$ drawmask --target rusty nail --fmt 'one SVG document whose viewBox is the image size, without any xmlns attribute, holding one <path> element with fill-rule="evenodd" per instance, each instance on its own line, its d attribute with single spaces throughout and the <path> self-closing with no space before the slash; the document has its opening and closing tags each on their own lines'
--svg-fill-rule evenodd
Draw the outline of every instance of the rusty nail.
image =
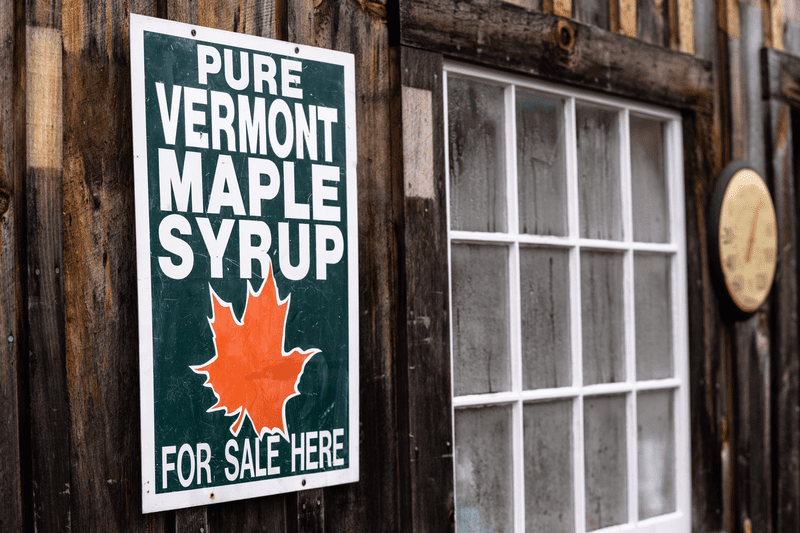
<svg viewBox="0 0 800 533">
<path fill-rule="evenodd" d="M 191 35 L 194 36 L 196 36 L 196 30 L 194 29 L 191 30 Z"/>
<path fill-rule="evenodd" d="M 301 482 L 301 485 L 304 486 L 306 485 L 306 481 L 304 478 Z"/>
</svg>

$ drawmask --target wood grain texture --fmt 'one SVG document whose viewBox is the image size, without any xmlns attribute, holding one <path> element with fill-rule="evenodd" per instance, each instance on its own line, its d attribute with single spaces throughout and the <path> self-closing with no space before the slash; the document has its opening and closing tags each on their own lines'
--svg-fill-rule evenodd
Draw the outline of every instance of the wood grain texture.
<svg viewBox="0 0 800 533">
<path fill-rule="evenodd" d="M 288 37 L 289 41 L 353 53 L 355 57 L 358 195 L 360 377 L 360 479 L 358 483 L 324 488 L 324 512 L 325 530 L 329 532 L 372 531 L 397 531 L 400 513 L 398 490 L 399 476 L 397 430 L 398 405 L 396 400 L 399 280 L 398 275 L 398 234 L 401 223 L 402 195 L 397 194 L 390 170 L 392 124 L 390 118 L 389 36 L 385 5 L 367 0 L 290 0 L 287 5 Z M 298 493 L 298 505 L 304 496 Z"/>
<path fill-rule="evenodd" d="M 697 531 L 723 531 L 723 463 L 730 460 L 730 450 L 728 445 L 728 458 L 723 455 L 723 448 L 728 439 L 729 420 L 725 398 L 726 370 L 725 359 L 729 356 L 730 334 L 722 324 L 710 275 L 706 229 L 706 208 L 713 181 L 713 176 L 722 169 L 714 164 L 713 151 L 718 142 L 713 124 L 713 118 L 707 114 L 683 113 L 683 139 L 685 186 L 688 305 L 689 315 L 689 378 L 691 414 L 690 422 L 692 446 L 692 528 Z"/>
<path fill-rule="evenodd" d="M 797 181 L 795 167 L 799 162 L 800 143 L 794 133 L 800 130 L 800 120 L 788 105 L 773 99 L 769 103 L 768 116 L 769 136 L 767 146 L 771 148 L 769 182 L 773 195 L 778 223 L 779 262 L 771 295 L 770 307 L 774 310 L 773 330 L 771 340 L 773 347 L 773 366 L 772 396 L 775 427 L 773 431 L 776 468 L 774 503 L 774 531 L 795 531 L 800 529 L 800 418 L 800 366 L 797 355 L 798 337 L 797 300 L 798 294 L 796 212 L 797 206 L 795 196 Z"/>
<path fill-rule="evenodd" d="M 798 338 L 796 308 L 797 304 L 796 243 L 796 230 L 794 226 L 786 227 L 796 216 L 796 212 L 787 212 L 791 208 L 796 208 L 794 197 L 789 195 L 797 185 L 793 167 L 798 163 L 797 156 L 798 143 L 793 134 L 798 125 L 792 118 L 791 108 L 777 100 L 771 100 L 767 116 L 769 131 L 768 146 L 771 150 L 770 184 L 773 188 L 773 197 L 778 217 L 779 261 L 772 293 L 771 306 L 774 310 L 776 319 L 773 324 L 772 340 L 773 346 L 773 407 L 775 427 L 773 431 L 776 471 L 774 502 L 774 517 L 775 531 L 796 530 L 800 525 L 800 426 L 797 415 L 800 407 L 799 371 L 796 354 Z M 777 319 L 785 313 L 785 318 Z"/>
<path fill-rule="evenodd" d="M 660 46 L 666 46 L 669 41 L 669 32 L 668 3 L 663 0 L 637 0 L 636 5 L 636 37 L 646 42 Z"/>
<path fill-rule="evenodd" d="M 539 12 L 527 11 L 510 4 L 497 5 L 487 0 L 444 1 L 414 0 L 400 4 L 401 42 L 406 45 L 440 52 L 448 56 L 489 66 L 499 67 L 556 81 L 645 100 L 672 107 L 710 110 L 713 96 L 713 82 L 710 63 L 694 57 L 678 53 L 572 21 L 568 23 L 571 31 L 560 30 L 561 19 Z"/>
<path fill-rule="evenodd" d="M 6 487 L 7 492 L 0 502 L 0 531 L 25 531 L 24 510 L 26 506 L 24 499 L 29 493 L 29 487 L 23 488 L 23 468 L 20 451 L 21 424 L 20 409 L 24 409 L 26 402 L 22 396 L 25 384 L 20 385 L 23 360 L 23 314 L 25 309 L 20 264 L 22 229 L 24 225 L 22 206 L 24 199 L 22 176 L 24 172 L 24 154 L 18 141 L 22 128 L 17 128 L 17 92 L 18 71 L 15 67 L 16 38 L 15 1 L 4 0 L 0 6 L 0 94 L 6 95 L 0 106 L 0 454 L 4 459 L 0 467 L 0 486 Z"/>
<path fill-rule="evenodd" d="M 618 0 L 618 7 L 611 11 L 616 11 L 619 18 L 618 27 L 617 31 L 623 35 L 630 37 L 637 37 L 638 30 L 637 23 L 639 15 L 638 2 L 635 0 Z M 611 0 L 612 7 L 616 4 L 616 0 Z"/>
<path fill-rule="evenodd" d="M 66 381 L 70 406 L 70 514 L 73 531 L 165 531 L 165 515 L 142 515 L 139 420 L 139 371 L 132 159 L 128 6 L 132 12 L 155 16 L 153 3 L 142 1 L 129 6 L 110 1 L 71 0 L 63 4 L 63 117 L 64 125 L 63 216 L 59 210 L 58 232 L 63 232 L 64 272 Z"/>
<path fill-rule="evenodd" d="M 411 530 L 418 532 L 445 532 L 454 530 L 453 462 L 449 324 L 448 316 L 449 304 L 447 214 L 446 182 L 444 156 L 444 133 L 441 127 L 433 127 L 430 151 L 426 154 L 409 154 L 404 146 L 396 150 L 395 162 L 398 182 L 404 183 L 407 170 L 419 167 L 418 156 L 427 157 L 432 174 L 430 196 L 419 196 L 406 186 L 404 203 L 403 284 L 405 291 L 405 353 L 401 353 L 398 365 L 398 380 L 403 386 L 401 410 L 407 409 L 407 429 L 401 425 L 401 443 L 405 448 L 403 466 L 407 478 L 409 495 L 407 501 Z M 403 140 L 406 129 L 421 121 L 439 125 L 444 123 L 442 84 L 442 58 L 439 54 L 402 47 L 400 53 Z M 408 117 L 406 99 L 416 92 L 430 95 L 431 108 L 418 108 L 417 114 L 425 113 L 429 115 Z"/>
<path fill-rule="evenodd" d="M 769 44 L 765 43 L 766 46 L 770 46 L 775 49 L 780 50 L 784 50 L 784 19 L 783 0 L 769 0 L 769 11 L 770 33 L 769 31 L 770 40 Z M 797 10 L 797 3 L 793 2 L 793 8 Z"/>
<path fill-rule="evenodd" d="M 761 53 L 762 65 L 762 83 L 764 99 L 774 99 L 795 106 L 800 106 L 800 59 L 792 55 L 772 49 L 764 48 Z"/>
<path fill-rule="evenodd" d="M 773 476 L 773 459 L 772 360 L 772 324 L 776 321 L 773 308 L 766 304 L 760 312 L 749 320 L 738 324 L 735 330 L 735 387 L 736 401 L 735 432 L 737 454 L 735 480 L 736 523 L 743 526 L 748 523 L 751 530 L 769 533 L 773 530 L 772 510 Z M 765 139 L 765 103 L 762 99 L 761 64 L 761 50 L 764 40 L 764 14 L 760 8 L 744 3 L 740 7 L 741 35 L 739 52 L 746 124 L 742 127 L 747 138 L 746 160 L 762 176 L 767 179 L 767 161 Z"/>
<path fill-rule="evenodd" d="M 577 21 L 608 31 L 611 29 L 610 6 L 609 2 L 605 0 L 573 0 L 573 8 L 572 17 Z"/>
<path fill-rule="evenodd" d="M 560 17 L 567 18 L 572 18 L 572 0 L 552 0 L 553 3 L 552 14 Z"/>
<path fill-rule="evenodd" d="M 30 397 L 30 447 L 32 460 L 33 528 L 38 531 L 67 531 L 71 529 L 69 407 L 66 383 L 64 314 L 61 161 L 43 154 L 48 153 L 60 154 L 62 150 L 61 72 L 62 68 L 60 14 L 60 3 L 37 2 L 27 6 L 25 37 L 25 120 L 26 134 L 25 215 L 27 336 Z M 44 144 L 31 149 L 32 138 Z M 34 99 L 33 95 L 41 95 L 42 99 Z"/>
<path fill-rule="evenodd" d="M 694 9 L 694 0 L 677 0 L 677 5 L 676 10 L 678 22 L 679 48 L 680 51 L 689 54 L 695 54 Z"/>
</svg>

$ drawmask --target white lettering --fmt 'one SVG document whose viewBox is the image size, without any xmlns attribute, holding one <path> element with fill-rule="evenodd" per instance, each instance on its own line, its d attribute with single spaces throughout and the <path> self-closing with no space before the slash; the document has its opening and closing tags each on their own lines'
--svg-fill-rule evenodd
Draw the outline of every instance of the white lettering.
<svg viewBox="0 0 800 533">
<path fill-rule="evenodd" d="M 219 73 L 221 66 L 221 60 L 219 52 L 215 47 L 199 44 L 197 45 L 198 59 L 198 80 L 200 84 L 207 85 L 207 75 Z"/>
<path fill-rule="evenodd" d="M 233 57 L 233 51 L 229 49 L 224 49 L 225 73 L 226 80 L 231 89 L 239 91 L 246 89 L 249 84 L 249 57 L 248 53 L 244 51 L 240 51 L 240 75 L 239 79 L 234 78 L 234 74 L 233 70 L 234 66 Z"/>
<path fill-rule="evenodd" d="M 159 175 L 160 209 L 164 211 L 171 211 L 173 193 L 175 198 L 175 203 L 177 210 L 183 212 L 187 211 L 190 197 L 192 201 L 192 213 L 203 213 L 202 184 L 202 175 L 201 154 L 197 152 L 186 152 L 184 157 L 183 172 L 179 173 L 175 150 L 158 148 L 159 162 Z"/>
<path fill-rule="evenodd" d="M 319 281 L 327 279 L 327 265 L 338 263 L 342 258 L 344 249 L 342 232 L 338 227 L 327 225 L 316 225 L 316 277 Z M 327 241 L 332 241 L 334 246 L 330 251 L 327 247 Z"/>
<path fill-rule="evenodd" d="M 313 214 L 315 220 L 330 221 L 340 221 L 340 207 L 327 205 L 323 204 L 325 200 L 338 201 L 338 187 L 325 185 L 324 182 L 339 182 L 340 167 L 313 164 L 312 167 L 312 186 Z"/>
<path fill-rule="evenodd" d="M 163 82 L 156 82 L 156 90 L 163 130 L 166 144 L 174 145 L 176 141 L 176 137 L 179 113 L 181 91 L 182 87 L 177 85 L 173 86 L 171 103 L 168 111 L 167 107 L 165 88 Z"/>
<path fill-rule="evenodd" d="M 252 277 L 252 260 L 258 260 L 261 268 L 261 277 L 266 278 L 270 262 L 268 251 L 271 245 L 271 234 L 268 226 L 264 221 L 239 220 L 240 254 L 240 277 L 243 279 L 248 279 Z M 255 245 L 251 241 L 254 236 L 259 238 L 259 243 Z"/>
<path fill-rule="evenodd" d="M 168 456 L 176 453 L 176 446 L 163 446 L 162 449 L 162 488 L 165 489 L 167 488 L 167 484 L 168 472 L 175 470 L 175 464 L 168 461 Z"/>
<path fill-rule="evenodd" d="M 291 265 L 290 254 L 289 223 L 280 222 L 278 225 L 278 238 L 279 260 L 281 271 L 287 279 L 294 280 L 299 280 L 305 278 L 309 270 L 310 261 L 309 230 L 309 224 L 299 224 L 298 230 L 299 238 L 299 258 L 297 266 Z"/>
<path fill-rule="evenodd" d="M 218 234 L 215 236 L 210 221 L 206 218 L 197 218 L 197 223 L 209 254 L 210 260 L 211 278 L 223 278 L 223 271 L 222 260 L 230 238 L 234 225 L 234 221 L 230 219 L 223 219 L 220 225 Z"/>
<path fill-rule="evenodd" d="M 282 96 L 299 99 L 303 99 L 303 90 L 299 87 L 300 83 L 300 76 L 289 74 L 295 72 L 300 73 L 302 70 L 302 63 L 298 61 L 286 59 L 281 59 L 281 86 Z M 295 85 L 298 87 L 292 87 L 289 85 Z"/>
<path fill-rule="evenodd" d="M 238 445 L 235 439 L 230 439 L 226 444 L 225 448 L 225 452 L 226 460 L 232 465 L 233 469 L 231 472 L 226 466 L 225 472 L 226 478 L 230 481 L 234 481 L 238 478 L 239 472 L 239 464 L 238 460 L 234 455 L 229 452 L 232 447 L 234 451 L 238 451 Z"/>
<path fill-rule="evenodd" d="M 179 257 L 182 262 L 175 264 L 171 258 L 165 257 L 159 257 L 159 264 L 164 274 L 173 279 L 183 279 L 189 275 L 193 267 L 194 257 L 192 249 L 188 243 L 172 234 L 172 230 L 177 230 L 183 235 L 191 235 L 191 226 L 187 219 L 181 215 L 175 214 L 171 214 L 164 218 L 159 225 L 159 240 L 162 246 L 166 251 Z"/>
</svg>

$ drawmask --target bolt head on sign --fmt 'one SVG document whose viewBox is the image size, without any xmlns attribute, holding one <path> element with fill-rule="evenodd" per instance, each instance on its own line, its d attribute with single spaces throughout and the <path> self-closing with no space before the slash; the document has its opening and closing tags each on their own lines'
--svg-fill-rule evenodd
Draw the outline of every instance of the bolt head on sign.
<svg viewBox="0 0 800 533">
<path fill-rule="evenodd" d="M 153 512 L 358 481 L 358 327 L 355 95 L 353 55 L 131 14 L 130 27 L 139 320 L 143 512 Z"/>
</svg>

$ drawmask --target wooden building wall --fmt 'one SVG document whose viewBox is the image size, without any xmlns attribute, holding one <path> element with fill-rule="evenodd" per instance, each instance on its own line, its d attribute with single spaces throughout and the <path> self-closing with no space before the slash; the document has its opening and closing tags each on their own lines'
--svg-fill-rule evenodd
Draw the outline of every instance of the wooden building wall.
<svg viewBox="0 0 800 533">
<path fill-rule="evenodd" d="M 434 251 L 442 249 L 444 176 L 435 172 L 436 201 L 422 200 L 405 193 L 403 169 L 413 164 L 403 152 L 403 128 L 412 131 L 402 95 L 404 87 L 425 89 L 441 103 L 441 85 L 435 81 L 444 56 L 492 64 L 507 58 L 505 68 L 634 96 L 639 82 L 620 71 L 604 80 L 587 81 L 591 49 L 643 43 L 643 57 L 660 57 L 658 49 L 671 51 L 670 66 L 689 65 L 706 78 L 685 81 L 686 94 L 658 94 L 654 98 L 682 109 L 696 145 L 686 145 L 686 210 L 689 271 L 693 530 L 700 532 L 800 531 L 800 366 L 798 362 L 796 182 L 800 112 L 777 78 L 800 56 L 800 4 L 791 0 L 462 0 L 463 12 L 487 14 L 442 38 L 425 29 L 426 10 L 445 10 L 455 2 L 340 0 L 0 0 L 0 417 L 0 480 L 7 493 L 0 500 L 0 531 L 212 531 L 445 531 L 453 529 L 452 470 L 449 429 L 427 431 L 439 419 L 449 420 L 447 282 Z M 359 205 L 361 481 L 356 484 L 151 515 L 141 515 L 137 328 L 128 28 L 130 12 L 353 52 L 356 58 Z M 769 180 L 780 219 L 780 264 L 770 303 L 748 321 L 730 325 L 720 317 L 708 272 L 704 211 L 715 177 L 728 160 L 745 157 Z M 460 46 L 482 38 L 508 41 L 506 58 Z M 569 19 L 574 43 L 550 44 L 554 17 Z M 562 65 L 521 66 L 531 53 L 564 60 Z M 433 104 L 433 124 L 441 124 L 442 109 Z M 513 16 L 529 25 L 520 28 L 506 22 Z M 444 167 L 436 151 L 431 168 Z M 656 64 L 654 78 L 670 71 Z"/>
</svg>

